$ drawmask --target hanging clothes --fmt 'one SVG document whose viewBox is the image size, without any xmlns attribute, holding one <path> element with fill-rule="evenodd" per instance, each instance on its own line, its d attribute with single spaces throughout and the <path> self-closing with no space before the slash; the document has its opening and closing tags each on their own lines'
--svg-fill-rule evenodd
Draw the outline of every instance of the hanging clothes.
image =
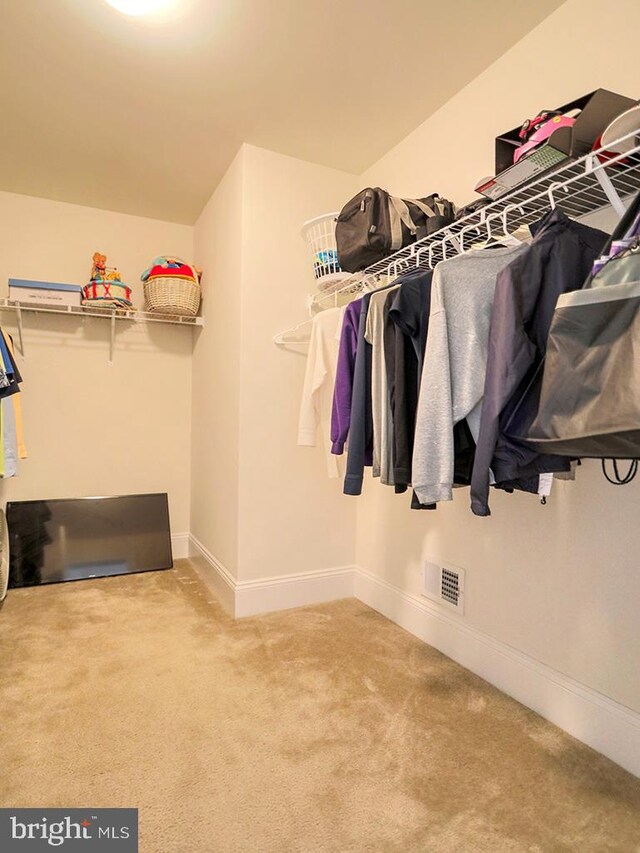
<svg viewBox="0 0 640 853">
<path fill-rule="evenodd" d="M 387 376 L 387 370 L 383 337 L 384 329 L 384 312 L 385 304 L 397 288 L 391 288 L 390 292 L 384 291 L 373 294 L 370 302 L 365 329 L 365 340 L 372 346 L 372 370 L 371 383 L 373 432 L 372 477 L 379 477 L 383 485 L 394 485 L 392 444 L 393 440 L 393 423 Z"/>
<path fill-rule="evenodd" d="M 16 430 L 16 436 L 18 456 L 19 459 L 27 459 L 27 452 L 24 440 L 23 424 L 21 400 L 21 394 L 15 394 L 11 399 L 14 411 Z"/>
<path fill-rule="evenodd" d="M 341 473 L 338 457 L 331 452 L 331 421 L 333 400 L 334 380 L 336 373 L 340 337 L 345 311 L 345 307 L 337 307 L 320 313 L 313 318 L 299 417 L 298 432 L 298 446 L 316 446 L 318 432 L 320 428 L 321 442 L 326 451 L 328 476 L 336 479 Z"/>
<path fill-rule="evenodd" d="M 354 495 L 361 494 L 364 475 L 364 468 L 373 464 L 373 423 L 371 386 L 372 368 L 372 346 L 366 339 L 366 324 L 372 293 L 367 293 L 358 301 L 361 303 L 354 374 L 346 473 L 344 483 L 343 494 Z M 380 293 L 390 290 L 388 286 L 375 292 Z"/>
<path fill-rule="evenodd" d="M 17 446 L 15 412 L 11 399 L 5 398 L 0 401 L 1 424 L 3 441 L 3 477 L 7 478 L 16 476 L 18 472 L 18 450 Z"/>
<path fill-rule="evenodd" d="M 556 207 L 530 228 L 534 238 L 527 249 L 498 275 L 489 330 L 489 347 L 481 418 L 472 477 L 471 506 L 474 515 L 489 516 L 489 482 L 491 469 L 497 486 L 505 485 L 510 489 L 534 475 L 570 470 L 570 460 L 566 457 L 539 453 L 513 435 L 526 435 L 537 413 L 542 375 L 539 369 L 544 359 L 551 320 L 558 297 L 563 293 L 580 288 L 609 237 L 604 232 L 573 221 Z"/>
<path fill-rule="evenodd" d="M 4 330 L 0 330 L 0 357 L 4 369 L 2 375 L 2 383 L 0 383 L 0 398 L 2 398 L 19 392 L 19 384 L 23 381 L 14 357 L 11 340 Z"/>
<path fill-rule="evenodd" d="M 418 397 L 428 326 L 432 279 L 432 270 L 416 270 L 398 278 L 399 289 L 387 299 L 385 310 L 385 345 L 389 355 L 388 369 L 392 411 L 394 422 L 394 442 L 393 446 L 394 472 L 397 493 L 405 492 L 412 480 L 412 458 Z M 435 505 L 422 505 L 413 491 L 411 505 L 413 509 L 434 509 Z"/>
<path fill-rule="evenodd" d="M 414 444 L 412 473 L 414 490 L 422 504 L 451 499 L 454 479 L 454 425 L 465 418 L 475 441 L 479 432 L 482 396 L 484 388 L 491 311 L 498 273 L 528 248 L 523 244 L 514 247 L 477 250 L 440 262 L 434 272 L 431 295 L 431 306 L 424 364 L 421 380 Z"/>
<path fill-rule="evenodd" d="M 393 419 L 393 467 L 395 490 L 398 494 L 406 492 L 411 480 L 411 456 L 415 426 L 415 416 L 417 409 L 419 382 L 418 361 L 411 339 L 398 329 L 390 316 L 395 297 L 393 292 L 386 300 L 385 309 L 384 339 L 390 397 L 390 402 Z"/>
<path fill-rule="evenodd" d="M 19 458 L 25 458 L 26 454 L 22 433 L 22 421 L 19 394 L 22 379 L 14 356 L 11 338 L 4 330 L 0 330 L 0 477 L 7 478 L 16 476 L 18 472 L 17 462 Z"/>
<path fill-rule="evenodd" d="M 411 339 L 418 359 L 420 374 L 423 365 L 429 319 L 433 270 L 428 270 L 419 269 L 398 278 L 399 288 L 389 308 L 389 317 L 400 330 Z"/>
<path fill-rule="evenodd" d="M 352 395 L 346 472 L 344 482 L 344 495 L 361 495 L 365 466 L 371 466 L 373 453 L 373 429 L 371 387 L 371 370 L 372 348 L 365 337 L 367 315 L 372 294 L 368 293 L 359 300 L 361 307 L 359 321 Z"/>
<path fill-rule="evenodd" d="M 362 301 L 358 299 L 346 306 L 340 337 L 332 408 L 331 429 L 332 453 L 338 455 L 343 455 L 349 433 L 351 422 L 351 408 L 358 341 L 359 322 L 362 309 Z"/>
<path fill-rule="evenodd" d="M 319 425 L 326 432 L 329 398 L 331 402 L 331 455 L 338 456 L 347 451 L 343 492 L 352 496 L 361 494 L 365 466 L 372 466 L 374 476 L 400 494 L 412 486 L 412 509 L 434 509 L 439 501 L 452 500 L 453 488 L 471 485 L 472 511 L 479 515 L 489 515 L 488 498 L 490 484 L 505 491 L 525 491 L 546 500 L 555 476 L 571 478 L 571 458 L 541 454 L 522 440 L 536 413 L 549 324 L 558 295 L 580 287 L 607 239 L 606 233 L 573 221 L 556 208 L 531 227 L 533 242 L 477 248 L 439 263 L 434 271 L 417 269 L 339 309 L 323 312 L 314 323 L 298 432 L 299 444 L 315 443 Z M 333 395 L 327 393 L 333 372 L 335 376 Z M 331 341 L 332 357 L 325 350 Z"/>
</svg>

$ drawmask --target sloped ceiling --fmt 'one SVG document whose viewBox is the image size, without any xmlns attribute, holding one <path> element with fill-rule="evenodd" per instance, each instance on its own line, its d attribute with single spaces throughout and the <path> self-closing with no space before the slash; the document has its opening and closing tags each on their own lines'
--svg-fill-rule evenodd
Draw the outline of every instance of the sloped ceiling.
<svg viewBox="0 0 640 853">
<path fill-rule="evenodd" d="M 243 141 L 354 173 L 361 173 L 561 4 L 562 0 L 515 3 L 511 0 L 252 0 L 178 0 L 173 14 L 147 19 L 126 17 L 101 0 L 1 0 L 0 65 L 1 80 L 0 189 L 185 223 L 193 223 Z"/>
</svg>

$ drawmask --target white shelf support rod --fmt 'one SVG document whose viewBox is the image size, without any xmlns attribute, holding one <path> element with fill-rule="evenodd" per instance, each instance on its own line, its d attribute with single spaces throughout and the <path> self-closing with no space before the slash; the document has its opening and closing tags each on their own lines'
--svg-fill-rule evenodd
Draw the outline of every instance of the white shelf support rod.
<svg viewBox="0 0 640 853">
<path fill-rule="evenodd" d="M 604 168 L 599 168 L 594 171 L 595 175 L 610 203 L 620 218 L 626 211 L 625 206 L 620 197 L 617 191 L 613 185 L 609 176 Z"/>
<path fill-rule="evenodd" d="M 21 306 L 18 302 L 16 306 L 16 311 L 18 330 L 19 345 L 21 354 L 24 359 L 26 357 L 25 352 L 23 337 L 23 321 L 22 317 Z"/>
<path fill-rule="evenodd" d="M 109 366 L 113 366 L 114 354 L 115 332 L 116 315 L 114 311 L 111 317 L 110 330 L 110 339 L 109 362 Z"/>
</svg>

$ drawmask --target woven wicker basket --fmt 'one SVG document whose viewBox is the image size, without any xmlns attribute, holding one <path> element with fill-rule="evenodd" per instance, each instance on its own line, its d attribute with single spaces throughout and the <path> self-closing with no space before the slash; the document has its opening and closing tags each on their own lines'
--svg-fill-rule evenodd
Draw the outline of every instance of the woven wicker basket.
<svg viewBox="0 0 640 853">
<path fill-rule="evenodd" d="M 168 276 L 156 277 L 145 282 L 144 286 L 145 306 L 148 311 L 168 314 L 193 316 L 197 315 L 201 298 L 201 288 L 198 282 L 197 272 L 191 267 L 194 281 Z"/>
</svg>

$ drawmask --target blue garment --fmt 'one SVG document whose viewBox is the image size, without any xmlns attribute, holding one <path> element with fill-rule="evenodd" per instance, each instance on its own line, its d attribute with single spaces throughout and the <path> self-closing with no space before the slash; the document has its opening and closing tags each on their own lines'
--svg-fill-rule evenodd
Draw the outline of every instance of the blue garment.
<svg viewBox="0 0 640 853">
<path fill-rule="evenodd" d="M 11 359 L 3 336 L 0 333 L 0 356 L 4 365 L 4 369 L 7 374 L 13 375 L 14 373 L 13 363 Z"/>
<path fill-rule="evenodd" d="M 373 425 L 371 387 L 372 347 L 365 339 L 366 323 L 371 293 L 367 293 L 361 299 L 361 310 L 359 321 L 350 418 L 347 463 L 343 493 L 349 495 L 360 495 L 362 490 L 364 467 L 373 465 Z"/>
<path fill-rule="evenodd" d="M 0 398 L 4 398 L 19 392 L 19 384 L 22 380 L 17 364 L 10 348 L 10 339 L 3 330 L 0 329 L 0 356 L 5 366 L 0 365 Z"/>
</svg>

